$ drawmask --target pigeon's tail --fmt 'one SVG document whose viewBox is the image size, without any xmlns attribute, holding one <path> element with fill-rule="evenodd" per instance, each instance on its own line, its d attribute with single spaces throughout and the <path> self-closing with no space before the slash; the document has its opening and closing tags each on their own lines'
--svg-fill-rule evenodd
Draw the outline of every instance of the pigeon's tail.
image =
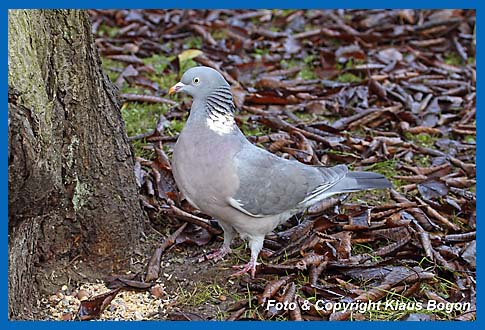
<svg viewBox="0 0 485 330">
<path fill-rule="evenodd" d="M 377 173 L 371 172 L 349 172 L 345 177 L 327 191 L 334 194 L 343 193 L 354 192 L 363 190 L 378 189 L 382 189 L 391 188 L 392 186 L 391 182 L 382 175 Z"/>
</svg>

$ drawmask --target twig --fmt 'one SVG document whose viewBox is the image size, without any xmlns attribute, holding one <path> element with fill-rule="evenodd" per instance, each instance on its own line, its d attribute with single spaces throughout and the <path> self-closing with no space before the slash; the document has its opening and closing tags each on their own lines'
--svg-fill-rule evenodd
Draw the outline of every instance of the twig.
<svg viewBox="0 0 485 330">
<path fill-rule="evenodd" d="M 162 253 L 175 243 L 176 239 L 186 227 L 188 223 L 184 223 L 172 234 L 161 244 L 159 245 L 152 256 L 148 265 L 147 273 L 145 278 L 145 282 L 149 282 L 155 280 L 159 277 L 160 265 L 160 261 Z"/>
<path fill-rule="evenodd" d="M 476 239 L 476 231 L 474 231 L 472 232 L 465 233 L 459 234 L 454 234 L 446 235 L 443 239 L 447 242 L 464 242 L 471 241 L 475 239 Z"/>
<path fill-rule="evenodd" d="M 415 197 L 418 202 L 420 203 L 420 207 L 423 207 L 425 212 L 429 215 L 428 216 L 432 217 L 437 220 L 444 225 L 451 229 L 455 231 L 459 231 L 460 227 L 459 226 L 455 224 L 450 222 L 448 219 L 443 216 L 437 211 L 418 197 Z"/>
<path fill-rule="evenodd" d="M 223 232 L 213 227 L 208 221 L 208 220 L 196 216 L 182 210 L 173 205 L 171 206 L 170 207 L 170 212 L 176 217 L 183 220 L 199 226 L 205 229 L 211 233 L 211 234 L 218 235 L 222 233 Z"/>
</svg>

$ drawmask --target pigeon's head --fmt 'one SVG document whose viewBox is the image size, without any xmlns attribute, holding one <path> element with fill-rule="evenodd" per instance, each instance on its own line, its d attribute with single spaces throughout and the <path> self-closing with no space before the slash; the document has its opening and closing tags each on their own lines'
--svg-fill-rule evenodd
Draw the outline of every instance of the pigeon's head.
<svg viewBox="0 0 485 330">
<path fill-rule="evenodd" d="M 169 89 L 169 94 L 180 92 L 183 92 L 188 94 L 195 98 L 206 97 L 216 90 L 222 88 L 230 88 L 230 86 L 219 72 L 209 67 L 199 66 L 200 67 L 195 67 L 188 70 L 184 73 L 180 81 Z"/>
</svg>

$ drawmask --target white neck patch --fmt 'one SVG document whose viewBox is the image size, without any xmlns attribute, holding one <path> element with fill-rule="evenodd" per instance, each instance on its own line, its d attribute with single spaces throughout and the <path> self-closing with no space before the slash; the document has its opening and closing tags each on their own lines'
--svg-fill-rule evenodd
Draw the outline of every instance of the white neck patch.
<svg viewBox="0 0 485 330">
<path fill-rule="evenodd" d="M 234 128 L 235 121 L 232 115 L 228 114 L 224 114 L 217 112 L 210 112 L 207 118 L 207 126 L 212 130 L 218 134 L 221 135 L 229 134 Z"/>
</svg>

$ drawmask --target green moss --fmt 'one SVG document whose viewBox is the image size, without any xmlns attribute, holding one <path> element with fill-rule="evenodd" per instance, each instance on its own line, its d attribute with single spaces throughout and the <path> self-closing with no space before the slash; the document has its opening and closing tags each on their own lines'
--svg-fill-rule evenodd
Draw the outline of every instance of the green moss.
<svg viewBox="0 0 485 330">
<path fill-rule="evenodd" d="M 303 62 L 308 65 L 312 65 L 315 58 L 315 56 L 311 54 L 308 54 L 310 55 L 306 55 L 303 59 Z"/>
<path fill-rule="evenodd" d="M 255 48 L 251 54 L 252 56 L 256 58 L 261 57 L 270 53 L 269 49 L 263 48 Z"/>
<path fill-rule="evenodd" d="M 404 135 L 407 140 L 413 142 L 422 147 L 428 148 L 433 147 L 434 143 L 438 140 L 438 137 L 425 133 L 415 134 L 407 132 Z"/>
<path fill-rule="evenodd" d="M 395 189 L 403 185 L 403 182 L 400 180 L 393 179 L 394 176 L 399 175 L 398 171 L 396 169 L 397 162 L 393 159 L 384 161 L 380 162 L 377 162 L 371 165 L 364 168 L 365 171 L 370 171 L 382 174 L 383 175 L 391 181 Z"/>
<path fill-rule="evenodd" d="M 306 22 L 309 24 L 305 24 L 304 29 L 304 31 L 312 31 L 318 29 L 319 29 L 322 27 L 317 25 L 311 24 L 310 22 Z"/>
<path fill-rule="evenodd" d="M 121 107 L 121 112 L 125 125 L 128 136 L 134 136 L 152 131 L 155 127 L 160 115 L 165 113 L 169 110 L 170 106 L 166 104 L 153 104 L 133 102 L 127 102 Z M 144 63 L 153 67 L 155 72 L 150 74 L 144 73 L 147 78 L 158 84 L 160 90 L 167 90 L 177 82 L 179 77 L 174 73 L 165 73 L 166 69 L 170 62 L 174 60 L 177 56 L 163 56 L 159 54 L 143 59 Z M 116 81 L 120 73 L 125 67 L 123 63 L 106 58 L 102 58 L 102 66 L 112 81 Z M 136 155 L 145 158 L 150 158 L 152 152 L 145 148 L 146 144 L 144 140 L 134 140 L 132 144 Z M 152 95 L 152 93 L 145 88 L 137 86 L 129 86 L 125 81 L 120 88 L 120 93 L 128 93 L 146 95 Z M 173 120 L 171 126 L 167 128 L 167 133 L 174 135 L 180 132 L 185 122 Z M 186 67 L 195 66 L 195 62 L 191 60 L 185 62 Z M 176 95 L 172 98 L 179 99 L 180 95 Z"/>
<path fill-rule="evenodd" d="M 228 36 L 226 31 L 223 29 L 219 29 L 211 33 L 212 37 L 216 40 L 222 40 L 227 39 Z"/>
<path fill-rule="evenodd" d="M 346 83 L 359 83 L 363 80 L 362 79 L 354 74 L 349 72 L 346 72 L 342 74 L 338 76 L 337 76 L 335 80 L 339 82 Z"/>
<path fill-rule="evenodd" d="M 365 60 L 359 59 L 350 58 L 344 63 L 337 63 L 335 67 L 336 67 L 336 69 L 340 71 L 344 70 L 348 70 L 352 69 L 356 66 L 359 65 L 364 64 L 367 62 Z M 345 75 L 348 73 L 344 73 L 341 75 Z M 360 76 L 359 78 L 358 77 L 359 81 L 361 80 Z M 358 76 L 353 75 L 356 77 Z"/>
<path fill-rule="evenodd" d="M 474 143 L 472 144 L 476 143 L 476 136 L 472 135 L 466 135 L 465 137 L 464 135 L 463 141 L 466 143 Z"/>
<path fill-rule="evenodd" d="M 137 139 L 139 140 L 134 140 L 130 142 L 133 148 L 135 156 L 140 157 L 146 159 L 150 159 L 152 158 L 154 154 L 153 150 L 151 150 L 147 148 L 147 144 L 145 139 Z"/>
<path fill-rule="evenodd" d="M 427 167 L 431 166 L 431 159 L 429 155 L 424 155 L 418 154 L 413 157 L 414 164 L 419 167 Z"/>
<path fill-rule="evenodd" d="M 297 66 L 301 68 L 301 69 L 296 77 L 306 80 L 318 79 L 318 76 L 316 75 L 313 63 L 315 56 L 310 54 L 304 57 L 302 61 L 298 61 L 294 59 L 286 60 L 282 60 L 280 63 L 282 69 L 290 69 Z"/>
<path fill-rule="evenodd" d="M 328 44 L 333 47 L 338 47 L 342 45 L 342 40 L 338 38 L 329 38 L 327 39 L 326 40 L 327 44 Z"/>
<path fill-rule="evenodd" d="M 175 56 L 164 56 L 156 54 L 152 56 L 147 58 L 144 58 L 143 61 L 146 65 L 151 65 L 155 70 L 158 75 L 165 71 L 165 70 L 171 61 L 172 61 L 177 57 Z"/>
<path fill-rule="evenodd" d="M 311 54 L 310 54 L 306 56 L 305 56 L 303 60 L 304 65 L 298 74 L 298 77 L 302 79 L 307 80 L 317 79 L 318 77 L 315 72 L 314 65 L 313 67 L 313 62 L 315 58 L 315 56 Z"/>
<path fill-rule="evenodd" d="M 143 59 L 144 63 L 154 68 L 155 72 L 151 74 L 143 74 L 149 79 L 158 84 L 160 89 L 167 89 L 177 82 L 177 75 L 174 73 L 165 73 L 168 64 L 176 58 L 175 56 L 167 56 L 153 55 L 153 56 Z M 125 67 L 123 63 L 102 57 L 102 66 L 112 82 L 116 81 L 119 75 Z M 135 86 L 129 86 L 126 82 L 120 87 L 120 92 L 123 93 L 148 94 L 146 88 Z"/>
<path fill-rule="evenodd" d="M 187 49 L 201 49 L 203 44 L 203 41 L 201 37 L 197 36 L 193 37 L 191 37 L 186 39 L 184 43 L 187 47 Z"/>
<path fill-rule="evenodd" d="M 306 66 L 302 68 L 302 70 L 298 73 L 298 77 L 302 78 L 300 79 L 308 80 L 317 79 L 318 77 L 315 72 L 314 69 L 308 66 Z"/>
<path fill-rule="evenodd" d="M 228 289 L 214 282 L 215 283 L 199 283 L 192 289 L 190 291 L 179 285 L 177 302 L 178 304 L 185 305 L 192 307 L 197 307 L 205 304 L 209 304 L 213 305 L 221 302 L 221 298 L 224 299 L 223 297 L 230 297 L 236 301 L 244 299 L 236 293 L 230 292 L 229 293 Z M 222 317 L 226 315 L 221 315 Z"/>
<path fill-rule="evenodd" d="M 300 65 L 300 62 L 297 61 L 293 59 L 289 59 L 291 60 L 282 60 L 280 63 L 282 69 L 290 69 L 292 68 Z"/>
<path fill-rule="evenodd" d="M 241 131 L 247 136 L 262 136 L 267 135 L 271 133 L 271 130 L 262 125 L 255 125 L 251 123 L 248 123 L 244 118 L 241 125 L 240 126 Z"/>
<path fill-rule="evenodd" d="M 287 16 L 295 12 L 297 10 L 293 9 L 280 9 L 282 10 L 278 10 L 285 16 Z"/>
<path fill-rule="evenodd" d="M 139 134 L 145 133 L 154 129 L 159 117 L 161 113 L 165 113 L 168 107 L 163 104 L 156 104 L 134 103 L 125 103 L 121 109 L 122 116 L 126 124 L 126 129 L 128 136 L 131 136 Z"/>
<path fill-rule="evenodd" d="M 347 69 L 351 69 L 355 67 L 356 66 L 361 65 L 366 63 L 366 61 L 362 59 L 351 58 L 346 62 L 345 67 Z"/>
<path fill-rule="evenodd" d="M 449 65 L 458 66 L 462 65 L 463 63 L 462 58 L 455 52 L 449 52 L 444 55 L 444 62 Z"/>
<path fill-rule="evenodd" d="M 387 177 L 391 176 L 396 174 L 396 161 L 394 160 L 385 160 L 387 161 L 377 162 L 364 168 L 365 171 L 371 171 L 379 173 Z"/>
<path fill-rule="evenodd" d="M 365 190 L 362 191 L 351 193 L 347 200 L 351 203 L 356 203 L 364 205 L 378 205 L 387 203 L 392 201 L 389 193 L 384 190 Z M 387 178 L 393 183 L 394 189 L 400 187 L 396 184 L 402 182 L 398 180 L 394 180 L 390 177 Z"/>
<path fill-rule="evenodd" d="M 182 73 L 193 67 L 195 67 L 199 64 L 192 59 L 189 59 L 189 60 L 182 62 L 180 68 L 180 72 Z"/>
<path fill-rule="evenodd" d="M 115 27 L 112 27 L 105 24 L 101 24 L 99 27 L 97 34 L 97 35 L 110 38 L 113 38 L 117 36 L 119 32 L 119 28 Z"/>
<path fill-rule="evenodd" d="M 133 94 L 144 95 L 151 95 L 151 94 L 146 88 L 139 86 L 129 86 L 125 83 L 124 83 L 120 90 L 121 93 Z"/>
<path fill-rule="evenodd" d="M 354 255 L 362 254 L 367 253 L 371 253 L 375 250 L 368 244 L 364 243 L 359 243 L 355 244 L 352 244 L 351 254 Z"/>
<path fill-rule="evenodd" d="M 303 121 L 311 122 L 311 121 L 315 120 L 315 119 L 317 116 L 311 113 L 295 111 L 293 114 L 297 117 Z M 319 119 L 322 119 L 320 116 Z"/>
<path fill-rule="evenodd" d="M 185 119 L 183 120 L 178 120 L 174 119 L 171 121 L 171 125 L 168 127 L 167 132 L 169 135 L 173 136 L 179 134 L 182 130 L 185 124 Z"/>
</svg>

